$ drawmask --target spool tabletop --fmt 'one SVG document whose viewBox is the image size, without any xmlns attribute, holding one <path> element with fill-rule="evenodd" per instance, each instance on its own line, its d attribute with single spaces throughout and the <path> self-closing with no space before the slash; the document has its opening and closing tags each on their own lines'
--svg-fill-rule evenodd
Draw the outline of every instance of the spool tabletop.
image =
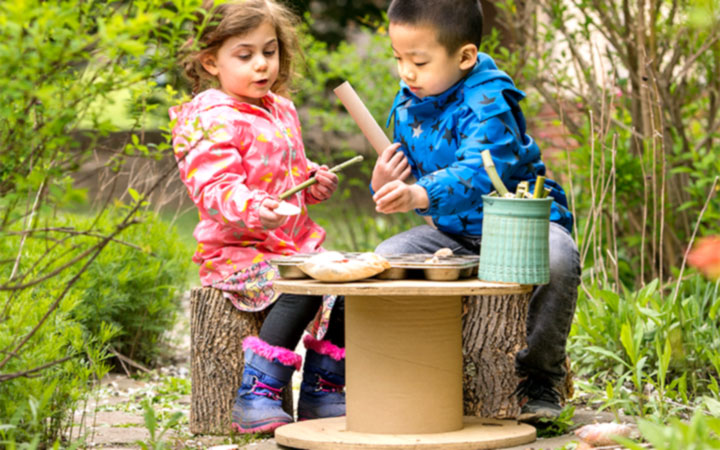
<svg viewBox="0 0 720 450">
<path fill-rule="evenodd" d="M 497 295 L 526 293 L 531 291 L 532 286 L 513 283 L 502 283 L 481 281 L 473 278 L 453 281 L 435 281 L 420 279 L 393 280 L 368 279 L 352 282 L 323 282 L 312 279 L 278 279 L 273 281 L 274 288 L 279 292 L 296 294 L 313 295 L 322 295 L 326 294 L 359 296 L 372 295 L 392 296 L 397 295 L 410 296 L 414 295 L 429 296 Z"/>
</svg>

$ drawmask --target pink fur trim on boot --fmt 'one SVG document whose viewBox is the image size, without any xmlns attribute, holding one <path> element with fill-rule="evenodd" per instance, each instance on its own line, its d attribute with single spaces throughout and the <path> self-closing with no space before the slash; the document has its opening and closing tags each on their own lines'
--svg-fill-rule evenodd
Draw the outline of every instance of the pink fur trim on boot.
<svg viewBox="0 0 720 450">
<path fill-rule="evenodd" d="M 319 354 L 328 356 L 337 361 L 340 361 L 345 358 L 345 348 L 341 348 L 328 341 L 322 340 L 322 341 L 315 339 L 312 335 L 307 335 L 303 338 L 303 342 L 306 348 L 314 351 Z"/>
<path fill-rule="evenodd" d="M 294 366 L 296 370 L 300 370 L 302 365 L 302 356 L 286 348 L 271 345 L 259 338 L 254 336 L 248 336 L 243 340 L 242 345 L 243 350 L 250 349 L 257 354 L 271 361 L 276 359 L 284 365 L 289 366 Z"/>
</svg>

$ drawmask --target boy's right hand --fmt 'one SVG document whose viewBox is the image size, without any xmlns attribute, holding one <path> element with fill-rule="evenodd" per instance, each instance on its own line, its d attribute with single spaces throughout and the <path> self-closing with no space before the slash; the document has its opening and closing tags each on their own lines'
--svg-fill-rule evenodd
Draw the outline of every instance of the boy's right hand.
<svg viewBox="0 0 720 450">
<path fill-rule="evenodd" d="M 261 224 L 267 229 L 274 229 L 279 227 L 287 221 L 288 216 L 278 214 L 273 211 L 281 204 L 277 200 L 270 198 L 266 198 L 261 204 L 258 211 Z"/>
<path fill-rule="evenodd" d="M 385 149 L 379 156 L 374 167 L 371 182 L 372 189 L 376 192 L 388 182 L 396 180 L 402 181 L 408 178 L 412 172 L 404 153 L 398 150 L 401 144 L 395 143 Z"/>
</svg>

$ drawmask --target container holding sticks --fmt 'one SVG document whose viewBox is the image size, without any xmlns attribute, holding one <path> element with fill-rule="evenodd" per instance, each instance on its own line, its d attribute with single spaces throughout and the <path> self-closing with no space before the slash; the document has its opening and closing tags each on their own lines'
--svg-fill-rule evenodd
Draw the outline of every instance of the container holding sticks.
<svg viewBox="0 0 720 450">
<path fill-rule="evenodd" d="M 550 278 L 549 267 L 549 218 L 553 197 L 548 197 L 543 176 L 537 176 L 534 188 L 534 193 L 530 193 L 529 183 L 525 182 L 519 183 L 516 193 L 510 193 L 504 185 L 496 170 L 490 151 L 486 150 L 481 153 L 484 166 L 491 181 L 496 190 L 496 195 L 483 195 L 483 223 L 478 278 L 485 281 L 506 282 L 525 284 L 547 284 Z"/>
<path fill-rule="evenodd" d="M 547 284 L 550 278 L 549 267 L 549 217 L 553 197 L 539 198 L 507 198 L 485 195 L 483 199 L 483 234 L 480 255 L 478 278 L 485 281 L 510 282 L 525 284 Z"/>
</svg>

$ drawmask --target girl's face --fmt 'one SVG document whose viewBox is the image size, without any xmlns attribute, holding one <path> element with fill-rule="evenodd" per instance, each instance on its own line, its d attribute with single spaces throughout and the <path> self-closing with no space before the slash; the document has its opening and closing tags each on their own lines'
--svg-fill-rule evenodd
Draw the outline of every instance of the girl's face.
<svg viewBox="0 0 720 450">
<path fill-rule="evenodd" d="M 241 101 L 260 106 L 262 97 L 266 95 L 277 78 L 279 69 L 279 45 L 274 25 L 267 21 L 246 34 L 227 38 L 214 55 L 206 55 L 202 61 L 203 67 L 219 80 L 222 91 Z"/>
</svg>

